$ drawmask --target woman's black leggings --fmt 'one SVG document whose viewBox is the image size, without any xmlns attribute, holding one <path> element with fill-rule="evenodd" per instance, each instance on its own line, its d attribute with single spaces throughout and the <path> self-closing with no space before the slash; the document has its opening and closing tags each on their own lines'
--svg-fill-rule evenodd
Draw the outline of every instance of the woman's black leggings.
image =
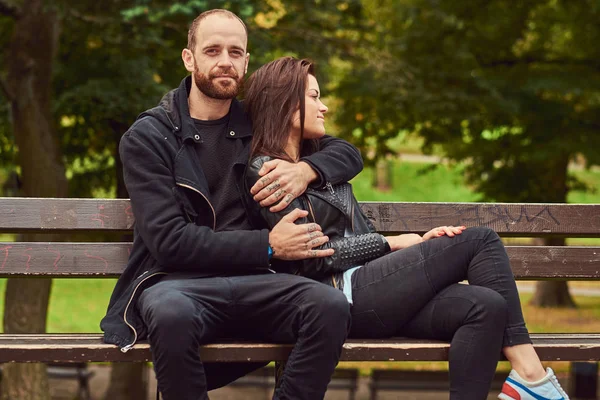
<svg viewBox="0 0 600 400">
<path fill-rule="evenodd" d="M 450 383 L 450 399 L 477 400 L 486 398 L 503 347 L 531 343 L 524 321 L 516 286 L 506 251 L 498 235 L 491 229 L 478 227 L 467 229 L 454 237 L 442 236 L 402 250 L 394 252 L 368 263 L 362 268 L 355 271 L 352 277 L 352 290 L 353 296 L 351 337 L 364 338 L 375 338 L 395 336 L 451 341 L 449 357 Z M 469 285 L 458 283 L 468 279 Z"/>
</svg>

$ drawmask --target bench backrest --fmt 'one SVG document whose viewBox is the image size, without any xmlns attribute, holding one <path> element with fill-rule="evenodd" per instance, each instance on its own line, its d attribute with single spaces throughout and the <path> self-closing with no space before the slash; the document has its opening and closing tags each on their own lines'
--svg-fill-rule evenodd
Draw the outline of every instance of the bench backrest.
<svg viewBox="0 0 600 400">
<path fill-rule="evenodd" d="M 600 238 L 600 204 L 531 204 L 509 203 L 414 203 L 392 202 L 362 202 L 361 207 L 382 234 L 390 234 L 414 232 L 422 233 L 434 227 L 444 225 L 488 226 L 504 237 L 579 237 Z M 0 198 L 0 233 L 71 233 L 78 232 L 131 233 L 134 221 L 129 201 L 122 199 L 64 199 Z M 125 269 L 131 243 L 109 242 L 80 243 L 49 241 L 45 242 L 0 242 L 0 276 L 99 277 L 116 277 Z M 600 279 L 600 246 L 507 246 L 515 278 L 528 280 L 551 279 Z"/>
</svg>

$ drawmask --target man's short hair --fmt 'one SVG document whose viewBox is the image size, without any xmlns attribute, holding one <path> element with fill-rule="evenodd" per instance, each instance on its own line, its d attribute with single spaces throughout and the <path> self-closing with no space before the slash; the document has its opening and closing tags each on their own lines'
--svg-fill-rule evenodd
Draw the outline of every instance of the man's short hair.
<svg viewBox="0 0 600 400">
<path fill-rule="evenodd" d="M 204 12 L 197 16 L 193 21 L 190 26 L 188 33 L 188 40 L 187 49 L 194 51 L 196 43 L 196 31 L 202 20 L 206 18 L 211 15 L 220 14 L 232 19 L 236 19 L 241 23 L 245 30 L 247 37 L 248 35 L 248 30 L 244 22 L 234 13 L 224 9 L 213 9 Z"/>
</svg>

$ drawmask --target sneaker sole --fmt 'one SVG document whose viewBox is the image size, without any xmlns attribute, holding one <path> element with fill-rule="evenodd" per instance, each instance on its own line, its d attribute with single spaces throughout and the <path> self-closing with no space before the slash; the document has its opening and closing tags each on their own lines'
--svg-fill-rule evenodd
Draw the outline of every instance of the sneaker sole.
<svg viewBox="0 0 600 400">
<path fill-rule="evenodd" d="M 506 393 L 501 393 L 498 395 L 498 399 L 503 400 L 517 400 L 510 396 L 505 394 Z"/>
</svg>

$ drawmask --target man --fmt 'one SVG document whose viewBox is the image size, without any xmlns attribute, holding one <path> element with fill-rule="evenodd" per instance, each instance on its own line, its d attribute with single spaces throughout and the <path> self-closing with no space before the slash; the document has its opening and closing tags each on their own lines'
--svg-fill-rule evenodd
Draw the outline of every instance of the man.
<svg viewBox="0 0 600 400">
<path fill-rule="evenodd" d="M 256 365 L 202 364 L 197 349 L 201 345 L 224 337 L 295 343 L 275 399 L 322 399 L 337 361 L 349 326 L 349 305 L 339 290 L 298 276 L 272 273 L 269 269 L 269 258 L 294 259 L 330 256 L 330 250 L 314 250 L 328 240 L 316 224 L 295 225 L 294 221 L 306 213 L 296 209 L 270 231 L 251 230 L 239 190 L 249 151 L 251 128 L 236 97 L 248 64 L 246 27 L 237 16 L 225 10 L 212 10 L 199 15 L 190 28 L 187 47 L 182 53 L 183 64 L 192 75 L 185 78 L 179 87 L 165 95 L 158 106 L 143 113 L 122 138 L 120 148 L 125 180 L 136 222 L 133 247 L 127 267 L 117 283 L 101 326 L 105 333 L 105 341 L 120 346 L 124 353 L 140 339 L 147 337 L 150 342 L 159 389 L 166 400 L 208 399 L 207 390 L 223 385 L 247 372 Z M 322 185 L 349 180 L 362 169 L 362 161 L 357 150 L 345 142 L 327 136 L 322 141 L 322 150 L 296 164 L 276 161 L 266 166 L 263 178 L 252 190 L 256 200 L 276 211 L 282 209 L 309 184 Z"/>
</svg>

